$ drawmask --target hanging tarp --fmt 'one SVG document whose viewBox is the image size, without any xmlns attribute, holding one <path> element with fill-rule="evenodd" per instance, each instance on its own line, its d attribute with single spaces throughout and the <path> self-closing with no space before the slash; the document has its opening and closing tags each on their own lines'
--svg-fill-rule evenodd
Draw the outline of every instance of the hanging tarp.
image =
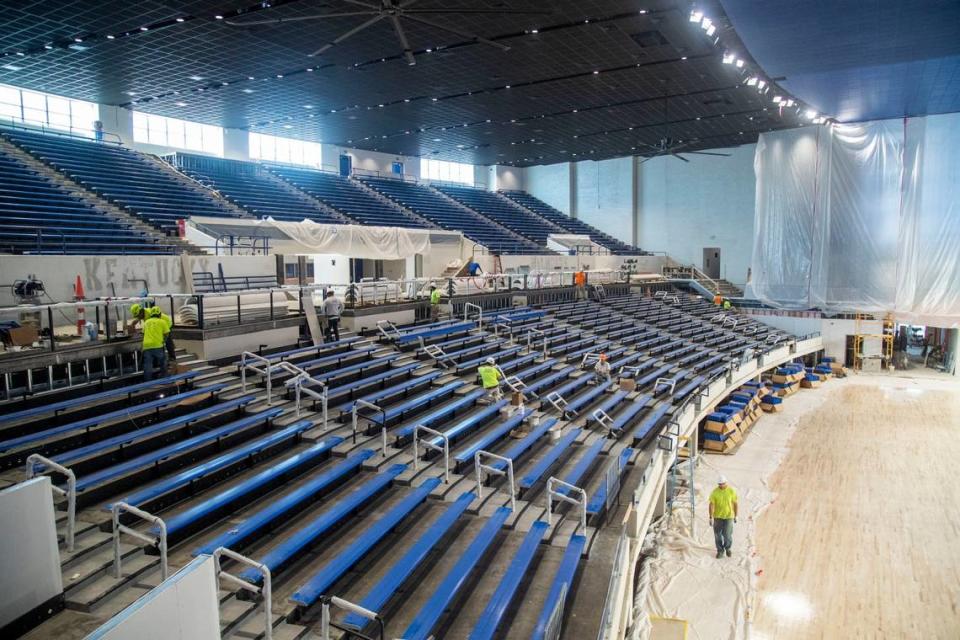
<svg viewBox="0 0 960 640">
<path fill-rule="evenodd" d="M 956 182 L 960 172 L 960 117 L 949 115 L 825 127 L 811 127 L 761 134 L 755 155 L 756 208 L 750 294 L 771 305 L 789 308 L 818 308 L 831 311 L 893 312 L 901 319 L 941 326 L 955 326 L 960 320 L 960 195 Z"/>
</svg>

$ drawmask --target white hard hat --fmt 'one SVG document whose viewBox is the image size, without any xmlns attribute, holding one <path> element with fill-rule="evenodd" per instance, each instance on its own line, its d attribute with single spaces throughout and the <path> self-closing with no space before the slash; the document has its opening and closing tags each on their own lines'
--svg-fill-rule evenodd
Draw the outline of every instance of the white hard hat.
<svg viewBox="0 0 960 640">
<path fill-rule="evenodd" d="M 718 478 L 717 483 L 720 484 L 727 484 L 727 480 L 726 476 L 722 475 L 721 474 Z"/>
<path fill-rule="evenodd" d="M 492 357 L 488 357 L 485 362 L 490 365 L 495 365 L 495 359 Z"/>
</svg>

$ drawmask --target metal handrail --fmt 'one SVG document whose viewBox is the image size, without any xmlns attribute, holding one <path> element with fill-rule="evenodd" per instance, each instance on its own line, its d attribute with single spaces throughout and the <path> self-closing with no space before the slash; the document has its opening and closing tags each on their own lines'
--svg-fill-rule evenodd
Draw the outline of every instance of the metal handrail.
<svg viewBox="0 0 960 640">
<path fill-rule="evenodd" d="M 360 399 L 355 400 L 351 411 L 351 415 L 353 434 L 353 442 L 356 443 L 357 439 L 359 411 L 361 407 L 373 410 L 380 413 L 383 417 L 382 430 L 382 457 L 387 457 L 387 428 L 386 411 L 377 405 Z"/>
<path fill-rule="evenodd" d="M 445 434 L 419 424 L 414 427 L 413 441 L 414 461 L 414 470 L 419 472 L 419 450 L 418 448 L 420 440 L 419 433 L 424 432 L 430 434 L 442 440 L 443 445 L 436 445 L 428 439 L 423 439 L 423 445 L 425 448 L 439 452 L 442 452 L 444 460 L 444 483 L 449 485 L 449 437 Z"/>
<path fill-rule="evenodd" d="M 321 623 L 320 634 L 321 640 L 331 640 L 330 631 L 330 627 L 334 626 L 339 629 L 331 622 L 330 609 L 331 604 L 343 610 L 351 612 L 369 620 L 376 622 L 379 627 L 379 635 L 381 640 L 385 639 L 385 625 L 381 616 L 377 613 L 354 603 L 335 596 L 324 595 L 320 597 L 322 606 L 321 613 Z M 347 635 L 354 635 L 360 637 L 356 632 Z"/>
<path fill-rule="evenodd" d="M 269 567 L 225 547 L 219 547 L 212 553 L 215 565 L 215 579 L 218 587 L 221 578 L 225 578 L 241 588 L 262 596 L 264 604 L 265 624 L 264 639 L 272 640 L 272 592 L 271 573 Z M 220 559 L 223 555 L 231 559 L 251 567 L 259 571 L 263 577 L 262 586 L 258 586 L 222 569 Z"/>
<path fill-rule="evenodd" d="M 37 463 L 41 464 L 66 476 L 67 480 L 67 490 L 62 489 L 51 482 L 51 488 L 54 494 L 67 497 L 67 526 L 65 537 L 68 552 L 73 552 L 74 547 L 76 523 L 76 477 L 73 471 L 39 454 L 31 454 L 26 461 L 26 480 L 34 478 L 38 474 Z"/>
<path fill-rule="evenodd" d="M 482 472 L 486 471 L 490 474 L 501 476 L 506 475 L 508 480 L 511 509 L 516 514 L 516 495 L 514 479 L 514 468 L 512 459 L 486 451 L 478 450 L 474 455 L 474 460 L 477 489 L 477 497 L 482 500 Z M 483 457 L 491 458 L 506 463 L 506 471 L 482 463 Z"/>
<path fill-rule="evenodd" d="M 114 577 L 118 579 L 122 577 L 122 558 L 120 550 L 120 536 L 122 532 L 149 544 L 156 544 L 159 548 L 161 567 L 161 575 L 163 580 L 167 579 L 169 571 L 167 559 L 167 528 L 163 519 L 154 515 L 123 502 L 115 502 L 111 508 L 112 516 L 114 561 L 113 562 Z M 144 534 L 120 523 L 121 512 L 126 512 L 157 526 L 160 531 L 159 536 L 155 538 Z"/>
<path fill-rule="evenodd" d="M 551 476 L 548 480 L 546 485 L 547 497 L 547 520 L 549 525 L 552 525 L 553 500 L 557 500 L 580 506 L 581 510 L 580 524 L 586 533 L 587 521 L 586 509 L 587 503 L 587 496 L 585 491 L 581 488 L 563 481 L 555 477 Z M 580 501 L 567 495 L 556 491 L 555 486 L 559 486 L 581 495 Z"/>
</svg>

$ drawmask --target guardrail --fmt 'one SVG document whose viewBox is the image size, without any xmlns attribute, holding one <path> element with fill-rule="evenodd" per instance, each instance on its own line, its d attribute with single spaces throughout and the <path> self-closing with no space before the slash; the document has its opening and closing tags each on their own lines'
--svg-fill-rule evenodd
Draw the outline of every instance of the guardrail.
<svg viewBox="0 0 960 640">
<path fill-rule="evenodd" d="M 52 470 L 63 474 L 67 479 L 67 490 L 62 489 L 51 482 L 51 488 L 54 495 L 65 497 L 67 502 L 67 523 L 65 535 L 65 540 L 68 552 L 73 552 L 74 548 L 76 521 L 76 477 L 73 471 L 39 454 L 31 454 L 26 461 L 26 480 L 31 479 L 37 475 L 39 470 L 37 465 L 41 464 Z"/>
<path fill-rule="evenodd" d="M 113 504 L 111 508 L 112 518 L 112 530 L 114 558 L 113 565 L 113 576 L 118 579 L 122 577 L 122 555 L 120 549 L 120 535 L 124 533 L 149 544 L 157 544 L 160 556 L 162 580 L 166 580 L 169 572 L 167 557 L 167 528 L 163 519 L 157 516 L 144 511 L 123 502 L 118 502 Z M 158 527 L 160 532 L 157 538 L 152 537 L 120 523 L 120 517 L 122 513 L 129 513 Z"/>
</svg>

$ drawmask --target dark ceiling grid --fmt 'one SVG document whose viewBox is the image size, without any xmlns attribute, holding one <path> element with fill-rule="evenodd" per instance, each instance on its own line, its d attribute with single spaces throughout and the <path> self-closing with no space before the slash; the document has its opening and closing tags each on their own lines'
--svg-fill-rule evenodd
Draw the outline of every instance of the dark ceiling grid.
<svg viewBox="0 0 960 640">
<path fill-rule="evenodd" d="M 254 6 L 244 2 L 153 2 L 134 0 L 125 3 L 33 2 L 20 9 L 30 20 L 0 27 L 0 50 L 80 29 L 103 30 L 148 19 L 163 21 L 179 14 L 201 16 L 155 32 L 137 33 L 121 42 L 100 43 L 83 52 L 52 50 L 41 65 L 19 56 L 24 71 L 0 74 L 0 80 L 20 85 L 51 81 L 74 97 L 92 99 L 110 93 L 112 100 L 148 112 L 257 131 L 410 155 L 424 155 L 477 163 L 528 163 L 523 156 L 546 162 L 635 151 L 629 148 L 655 142 L 661 137 L 663 78 L 669 77 L 671 137 L 738 144 L 755 140 L 758 130 L 795 125 L 795 119 L 762 117 L 740 123 L 734 114 L 760 111 L 764 102 L 752 90 L 736 88 L 743 76 L 719 61 L 721 54 L 688 19 L 689 3 L 658 0 L 641 3 L 648 12 L 641 16 L 636 1 L 560 1 L 548 3 L 553 13 L 542 18 L 491 15 L 437 16 L 431 19 L 505 41 L 512 49 L 505 54 L 488 46 L 462 42 L 442 31 L 410 25 L 411 46 L 420 47 L 416 67 L 406 67 L 393 31 L 386 27 L 372 39 L 358 36 L 313 59 L 304 55 L 351 26 L 350 19 L 323 20 L 264 29 L 228 27 L 210 16 Z M 509 0 L 422 0 L 423 4 L 451 8 L 544 7 L 544 2 Z M 346 6 L 342 0 L 321 3 L 295 0 L 256 15 L 315 15 L 325 4 L 332 12 Z M 726 41 L 737 37 L 722 26 L 726 19 L 713 7 Z M 723 120 L 722 134 L 703 135 L 716 120 Z M 29 38 L 21 37 L 28 24 L 36 27 Z M 63 11 L 49 11 L 49 5 L 63 6 Z"/>
</svg>

